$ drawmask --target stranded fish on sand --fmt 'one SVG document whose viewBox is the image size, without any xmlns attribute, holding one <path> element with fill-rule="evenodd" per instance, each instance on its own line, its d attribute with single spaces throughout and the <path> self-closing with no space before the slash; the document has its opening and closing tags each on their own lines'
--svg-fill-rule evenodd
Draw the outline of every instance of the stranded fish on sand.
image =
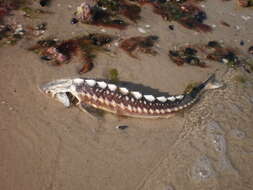
<svg viewBox="0 0 253 190">
<path fill-rule="evenodd" d="M 45 94 L 57 100 L 62 103 L 67 107 L 71 106 L 73 104 L 79 106 L 84 111 L 89 112 L 90 108 L 97 110 L 104 110 L 118 115 L 125 116 L 143 118 L 168 118 L 174 113 L 185 109 L 192 105 L 198 98 L 202 91 L 209 89 L 214 89 L 222 86 L 223 85 L 215 80 L 215 75 L 213 74 L 204 82 L 192 89 L 189 93 L 170 96 L 156 96 L 149 94 L 144 94 L 138 91 L 132 91 L 123 86 L 118 86 L 117 84 L 95 79 L 85 78 L 61 79 L 50 82 L 40 87 L 40 90 Z"/>
</svg>

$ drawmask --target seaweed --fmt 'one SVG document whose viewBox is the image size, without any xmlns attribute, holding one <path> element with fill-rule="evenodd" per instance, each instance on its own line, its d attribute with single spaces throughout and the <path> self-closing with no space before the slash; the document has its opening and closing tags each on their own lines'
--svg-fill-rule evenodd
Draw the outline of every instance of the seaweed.
<svg viewBox="0 0 253 190">
<path fill-rule="evenodd" d="M 195 2 L 197 3 L 201 1 L 202 0 L 189 1 L 191 0 L 180 0 L 182 1 L 174 0 L 167 1 L 153 0 L 134 0 L 137 2 L 141 5 L 148 3 L 152 5 L 153 7 L 153 11 L 157 14 L 161 15 L 163 19 L 170 21 L 175 21 L 187 28 L 190 29 L 205 32 L 209 32 L 212 30 L 210 26 L 203 23 L 208 18 L 205 12 L 191 2 Z"/>
<path fill-rule="evenodd" d="M 186 63 L 191 65 L 203 67 L 207 67 L 206 62 L 200 60 L 206 60 L 213 61 L 225 64 L 227 66 L 233 68 L 237 68 L 242 67 L 246 72 L 251 73 L 253 70 L 253 63 L 251 59 L 247 59 L 242 57 L 238 51 L 237 49 L 226 46 L 216 41 L 210 41 L 206 44 L 194 44 L 190 46 L 181 47 L 176 50 L 170 50 L 169 52 L 169 56 L 172 61 L 178 65 L 182 65 Z"/>
<path fill-rule="evenodd" d="M 206 67 L 206 63 L 200 60 L 198 56 L 197 57 L 198 50 L 195 49 L 191 47 L 184 47 L 177 50 L 170 50 L 169 52 L 169 56 L 171 60 L 175 63 L 180 66 L 181 65 L 185 64 L 185 63 L 190 65 L 202 67 Z"/>
<path fill-rule="evenodd" d="M 117 69 L 113 68 L 114 69 L 110 69 L 108 73 L 108 78 L 110 81 L 117 82 L 119 81 L 118 74 L 118 73 Z"/>
<path fill-rule="evenodd" d="M 88 24 L 103 26 L 107 27 L 111 27 L 119 29 L 125 29 L 129 24 L 120 16 L 123 16 L 134 22 L 141 18 L 140 17 L 141 8 L 137 5 L 126 1 L 124 0 L 106 0 L 90 1 L 90 0 L 83 3 L 78 7 L 77 6 L 77 10 L 75 13 L 76 17 L 82 22 Z"/>
<path fill-rule="evenodd" d="M 54 65 L 60 65 L 64 63 L 69 63 L 69 62 L 73 56 L 77 56 L 81 58 L 82 62 L 84 63 L 82 67 L 79 72 L 81 73 L 85 73 L 89 71 L 93 68 L 93 61 L 95 57 L 95 52 L 100 51 L 105 51 L 105 45 L 113 41 L 113 37 L 108 35 L 95 33 L 91 34 L 80 37 L 67 40 L 59 41 L 52 39 L 41 40 L 36 43 L 38 44 L 28 49 L 40 55 L 41 59 L 46 61 Z"/>
<path fill-rule="evenodd" d="M 253 0 L 237 0 L 238 5 L 242 7 L 252 7 L 253 5 Z"/>
<path fill-rule="evenodd" d="M 248 50 L 248 53 L 253 55 L 253 46 L 250 46 Z"/>
<path fill-rule="evenodd" d="M 143 37 L 140 36 L 128 38 L 121 42 L 120 47 L 121 48 L 125 51 L 132 57 L 137 58 L 137 57 L 134 53 L 134 52 L 139 51 L 146 54 L 156 55 L 157 53 L 156 51 L 152 49 L 155 43 L 159 39 L 158 36 L 150 35 L 151 36 Z"/>
<path fill-rule="evenodd" d="M 239 58 L 236 54 L 236 50 L 232 48 L 222 46 L 221 44 L 215 41 L 210 41 L 206 46 L 208 52 L 206 57 L 210 60 L 219 62 L 224 63 L 230 67 L 236 67 L 241 65 L 241 62 Z"/>
<path fill-rule="evenodd" d="M 0 44 L 3 45 L 7 44 L 14 45 L 20 40 L 22 39 L 25 33 L 25 30 L 24 30 L 22 25 L 1 25 L 0 28 Z"/>
</svg>

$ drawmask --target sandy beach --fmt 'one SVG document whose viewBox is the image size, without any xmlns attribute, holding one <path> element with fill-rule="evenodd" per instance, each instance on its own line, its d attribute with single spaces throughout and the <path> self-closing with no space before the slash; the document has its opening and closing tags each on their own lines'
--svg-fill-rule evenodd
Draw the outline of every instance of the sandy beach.
<svg viewBox="0 0 253 190">
<path fill-rule="evenodd" d="M 111 34 L 123 39 L 134 36 L 158 35 L 159 39 L 157 44 L 154 48 L 159 53 L 155 56 L 138 53 L 138 59 L 132 58 L 121 49 L 113 45 L 110 52 L 99 52 L 94 62 L 94 68 L 89 72 L 82 74 L 77 74 L 82 65 L 78 58 L 74 58 L 70 63 L 59 66 L 52 66 L 41 60 L 39 56 L 26 49 L 35 44 L 38 39 L 27 40 L 22 38 L 15 46 L 7 45 L 0 47 L 0 152 L 0 190 L 143 190 L 194 190 L 198 189 L 209 190 L 253 190 L 253 162 L 253 75 L 240 68 L 234 69 L 213 61 L 208 61 L 206 69 L 190 65 L 178 66 L 169 59 L 168 50 L 187 44 L 206 43 L 211 40 L 216 40 L 235 48 L 245 57 L 253 58 L 248 52 L 248 48 L 253 45 L 253 9 L 239 7 L 235 1 L 208 0 L 198 4 L 206 12 L 208 19 L 204 22 L 213 28 L 213 32 L 205 33 L 187 29 L 178 23 L 165 21 L 158 15 L 153 13 L 150 5 L 142 6 L 141 18 L 137 23 L 133 23 L 125 30 L 120 30 L 78 23 L 74 25 L 70 23 L 77 6 L 81 4 L 83 0 L 52 0 L 49 7 L 42 8 L 53 13 L 43 15 L 35 19 L 24 18 L 19 10 L 13 12 L 13 16 L 7 16 L 6 20 L 27 25 L 35 25 L 43 22 L 47 22 L 47 29 L 41 38 L 52 36 L 61 40 L 75 37 L 94 32 L 103 32 L 107 34 Z M 171 94 L 181 94 L 190 82 L 200 82 L 206 80 L 210 74 L 216 72 L 216 78 L 225 83 L 225 87 L 205 92 L 197 103 L 182 114 L 178 114 L 168 119 L 160 119 L 156 120 L 119 117 L 109 113 L 105 114 L 103 120 L 93 119 L 76 107 L 65 108 L 62 104 L 43 95 L 39 90 L 38 86 L 56 79 L 72 77 L 83 77 L 106 78 L 108 70 L 116 68 L 119 73 L 119 80 L 140 84 Z M 125 125 L 129 127 L 124 130 L 116 129 L 117 125 Z M 143 34 L 138 31 L 138 27 L 145 28 L 148 34 Z M 244 82 L 236 80 L 238 76 L 246 77 Z M 175 26 L 174 31 L 167 28 L 171 23 Z M 229 23 L 230 27 L 222 26 L 221 21 Z M 31 6 L 39 7 L 37 2 Z M 147 29 L 144 25 L 151 25 Z M 240 45 L 242 39 L 244 44 Z"/>
</svg>

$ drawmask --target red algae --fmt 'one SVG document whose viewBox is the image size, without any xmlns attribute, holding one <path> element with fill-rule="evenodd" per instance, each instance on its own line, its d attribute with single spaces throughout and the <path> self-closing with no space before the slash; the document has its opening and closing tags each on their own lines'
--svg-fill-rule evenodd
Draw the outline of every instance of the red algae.
<svg viewBox="0 0 253 190">
<path fill-rule="evenodd" d="M 175 21 L 179 23 L 185 27 L 189 29 L 198 31 L 203 32 L 209 32 L 213 30 L 210 26 L 203 23 L 207 18 L 206 13 L 200 9 L 200 8 L 193 4 L 195 2 L 201 2 L 199 1 L 186 1 L 188 0 L 180 1 L 173 0 L 166 2 L 168 1 L 161 1 L 139 0 L 134 0 L 137 2 L 141 5 L 148 4 L 152 5 L 153 7 L 153 11 L 157 14 L 161 15 L 162 18 L 169 21 Z"/>
<path fill-rule="evenodd" d="M 157 53 L 156 51 L 151 48 L 155 45 L 154 44 L 158 39 L 158 37 L 156 36 L 154 36 L 150 35 L 152 36 L 142 37 L 140 36 L 128 38 L 121 42 L 120 47 L 121 48 L 128 53 L 131 57 L 136 58 L 138 57 L 135 55 L 136 51 L 139 51 L 143 53 L 154 55 L 158 54 Z"/>
<path fill-rule="evenodd" d="M 77 56 L 81 59 L 84 64 L 79 72 L 84 73 L 90 71 L 93 67 L 93 61 L 95 57 L 95 52 L 104 50 L 104 46 L 112 42 L 113 37 L 104 34 L 100 34 L 94 33 L 95 34 L 90 34 L 86 36 L 81 37 L 62 41 L 57 41 L 52 39 L 42 40 L 37 42 L 37 44 L 29 49 L 39 54 L 42 59 L 49 62 L 53 65 L 60 65 L 64 63 L 69 63 L 69 62 L 73 56 Z"/>
<path fill-rule="evenodd" d="M 125 17 L 133 22 L 138 22 L 136 21 L 140 19 L 140 15 L 141 9 L 138 5 L 122 0 L 123 1 L 113 0 L 115 1 L 107 0 L 100 0 L 96 1 L 87 1 L 83 3 L 78 7 L 77 6 L 77 10 L 75 14 L 78 19 L 82 22 L 86 24 L 115 28 L 122 30 L 126 28 L 129 24 L 123 17 Z"/>
</svg>

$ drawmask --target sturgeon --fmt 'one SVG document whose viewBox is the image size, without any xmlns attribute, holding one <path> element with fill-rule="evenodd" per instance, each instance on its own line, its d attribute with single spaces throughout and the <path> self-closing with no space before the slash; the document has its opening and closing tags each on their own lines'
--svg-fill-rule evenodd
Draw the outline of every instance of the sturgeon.
<svg viewBox="0 0 253 190">
<path fill-rule="evenodd" d="M 41 86 L 40 90 L 49 97 L 53 98 L 62 103 L 67 107 L 70 107 L 73 103 L 84 111 L 88 111 L 89 107 L 110 112 L 118 115 L 141 118 L 169 118 L 174 113 L 184 110 L 194 104 L 204 90 L 218 88 L 223 85 L 215 80 L 215 75 L 213 74 L 205 81 L 192 89 L 189 93 L 179 94 L 180 95 L 157 96 L 150 94 L 145 94 L 139 91 L 131 91 L 126 87 L 118 85 L 119 84 L 91 78 L 78 78 L 62 79 L 53 81 Z"/>
</svg>

